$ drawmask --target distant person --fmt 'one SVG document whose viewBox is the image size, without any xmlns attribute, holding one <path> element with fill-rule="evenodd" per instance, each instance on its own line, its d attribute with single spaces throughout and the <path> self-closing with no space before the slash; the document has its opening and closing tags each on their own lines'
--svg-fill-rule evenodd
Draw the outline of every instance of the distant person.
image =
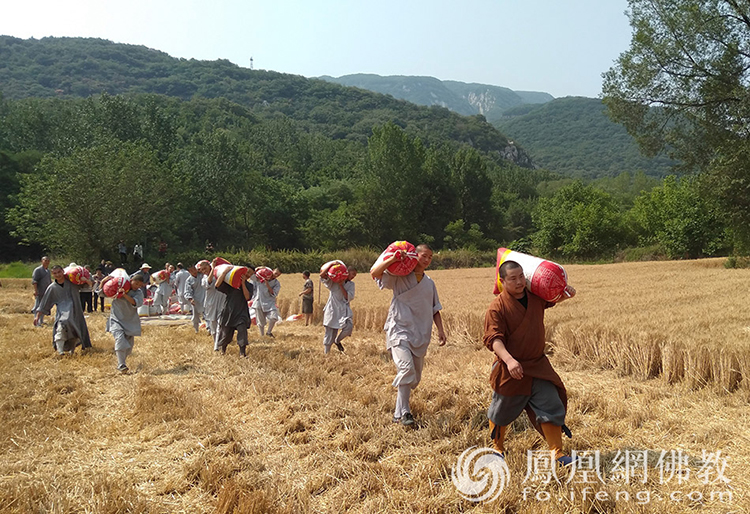
<svg viewBox="0 0 750 514">
<path fill-rule="evenodd" d="M 143 248 L 141 244 L 135 244 L 133 250 L 134 262 L 137 263 L 142 263 L 143 261 Z M 143 283 L 147 283 L 147 280 L 146 282 Z"/>
<path fill-rule="evenodd" d="M 562 465 L 569 465 L 573 460 L 562 452 L 562 430 L 569 432 L 565 424 L 567 394 L 562 381 L 544 353 L 545 343 L 544 310 L 556 304 L 544 300 L 526 289 L 526 280 L 521 265 L 514 261 L 505 261 L 498 271 L 503 288 L 501 293 L 492 302 L 486 313 L 484 327 L 484 345 L 496 355 L 490 377 L 493 394 L 488 413 L 491 436 L 496 451 L 504 456 L 504 438 L 508 427 L 525 409 L 533 426 L 543 435 L 555 460 Z M 575 290 L 569 286 L 565 289 L 569 297 L 575 296 Z"/>
<path fill-rule="evenodd" d="M 52 281 L 51 275 L 49 269 L 50 260 L 48 256 L 43 256 L 41 259 L 41 264 L 32 271 L 32 285 L 34 292 L 34 298 L 35 302 L 31 312 L 36 315 L 44 295 L 48 287 Z M 42 326 L 44 319 L 44 313 L 40 316 L 34 318 L 34 326 Z"/>
<path fill-rule="evenodd" d="M 167 278 L 158 284 L 154 298 L 153 304 L 161 315 L 169 315 L 169 300 L 172 293 L 171 273 L 172 267 L 168 262 L 165 270 L 167 273 Z"/>
<path fill-rule="evenodd" d="M 115 268 L 112 262 L 110 261 L 106 261 L 105 263 L 104 270 L 104 274 L 107 275 L 111 274 L 114 270 Z"/>
<path fill-rule="evenodd" d="M 203 314 L 206 295 L 206 291 L 202 283 L 203 275 L 198 271 L 196 267 L 191 265 L 188 269 L 189 276 L 186 282 L 184 295 L 187 302 L 189 302 L 192 312 L 192 322 L 195 333 L 199 332 L 201 314 Z"/>
<path fill-rule="evenodd" d="M 142 288 L 144 295 L 144 300 L 148 296 L 147 291 L 147 287 L 150 282 L 150 270 L 152 269 L 149 264 L 144 262 L 140 267 L 139 272 L 143 275 Z"/>
<path fill-rule="evenodd" d="M 214 246 L 212 242 L 208 241 L 206 243 L 205 249 L 205 253 L 211 255 L 209 254 L 213 254 L 214 250 Z"/>
<path fill-rule="evenodd" d="M 35 317 L 35 324 L 38 325 L 41 316 L 50 314 L 52 307 L 56 305 L 56 313 L 53 334 L 53 347 L 61 357 L 66 351 L 72 355 L 77 346 L 81 345 L 84 350 L 91 347 L 91 341 L 81 305 L 79 287 L 73 284 L 67 279 L 61 266 L 55 265 L 52 269 L 53 282 L 49 285 L 43 296 Z"/>
<path fill-rule="evenodd" d="M 186 270 L 180 261 L 177 265 L 177 269 L 174 275 L 174 285 L 180 309 L 180 313 L 185 314 L 183 313 L 189 312 L 190 305 L 185 296 L 185 286 L 190 273 Z"/>
<path fill-rule="evenodd" d="M 320 275 L 322 283 L 329 291 L 329 297 L 324 309 L 323 325 L 324 329 L 324 353 L 328 354 L 332 345 L 335 345 L 340 352 L 345 352 L 341 341 L 352 334 L 353 328 L 353 313 L 349 304 L 355 297 L 355 284 L 351 281 L 357 276 L 357 270 L 353 267 L 348 268 L 349 273 L 347 279 L 343 282 L 337 283 L 332 281 L 328 276 L 328 269 L 337 262 L 332 261 L 321 268 Z"/>
<path fill-rule="evenodd" d="M 212 270 L 211 264 L 204 260 L 200 262 L 200 270 L 203 275 L 202 281 L 206 294 L 204 309 L 204 317 L 206 321 L 207 328 L 214 341 L 214 350 L 219 351 L 218 340 L 218 319 L 226 301 L 226 295 L 216 289 L 216 278 Z"/>
<path fill-rule="evenodd" d="M 240 278 L 240 288 L 234 288 L 223 280 L 232 267 L 226 267 L 216 280 L 216 290 L 226 295 L 226 301 L 219 315 L 218 326 L 219 324 L 218 348 L 222 355 L 226 353 L 227 348 L 236 333 L 241 356 L 245 357 L 248 340 L 247 331 L 250 325 L 250 317 L 248 307 L 248 302 L 253 296 L 253 284 L 247 281 L 248 276 L 252 277 L 254 269 L 248 265 L 248 270 Z M 212 264 L 211 275 L 216 267 L 216 259 Z"/>
<path fill-rule="evenodd" d="M 120 255 L 120 261 L 122 266 L 124 267 L 127 262 L 127 248 L 124 242 L 124 240 L 120 240 L 118 244 L 118 251 Z"/>
<path fill-rule="evenodd" d="M 159 259 L 161 260 L 165 259 L 167 251 L 168 246 L 166 242 L 162 240 L 161 240 L 159 244 L 158 249 Z"/>
<path fill-rule="evenodd" d="M 313 311 L 314 290 L 314 286 L 313 282 L 310 278 L 310 271 L 303 271 L 302 275 L 304 280 L 303 289 L 299 295 L 302 299 L 302 312 L 305 318 L 305 326 L 307 326 L 311 323 Z"/>
<path fill-rule="evenodd" d="M 442 309 L 434 282 L 424 273 L 432 259 L 432 250 L 427 244 L 416 246 L 418 261 L 414 271 L 405 276 L 397 276 L 384 272 L 389 266 L 403 257 L 403 251 L 399 251 L 389 258 L 372 267 L 371 275 L 381 289 L 392 289 L 393 295 L 385 326 L 387 347 L 397 368 L 397 373 L 392 385 L 397 388 L 397 397 L 393 420 L 405 426 L 411 426 L 415 423 L 410 407 L 410 393 L 420 383 L 426 353 L 430 342 L 433 322 L 438 330 L 439 346 L 446 345 L 446 339 L 440 311 Z"/>
<path fill-rule="evenodd" d="M 134 344 L 134 336 L 141 336 L 141 324 L 138 309 L 143 303 L 144 299 L 142 287 L 144 283 L 144 277 L 140 272 L 136 272 L 130 279 L 130 290 L 126 292 L 121 286 L 117 292 L 123 295 L 119 298 L 113 298 L 109 316 L 105 330 L 113 335 L 115 342 L 114 348 L 118 363 L 117 370 L 124 374 L 130 372 L 125 360 L 131 354 Z M 114 277 L 109 276 L 104 278 L 102 285 Z"/>
<path fill-rule="evenodd" d="M 276 323 L 280 318 L 276 302 L 281 287 L 278 278 L 281 274 L 280 270 L 277 268 L 273 270 L 273 278 L 262 282 L 253 275 L 253 281 L 255 285 L 255 291 L 253 305 L 256 315 L 256 321 L 261 336 L 264 336 L 265 326 L 268 324 L 268 330 L 265 335 L 272 338 L 275 337 L 272 331 Z"/>
<path fill-rule="evenodd" d="M 101 307 L 101 312 L 104 312 L 104 294 L 101 288 L 101 283 L 105 276 L 103 273 L 103 268 L 98 267 L 92 276 L 93 288 L 92 292 L 93 306 L 93 311 L 95 312 L 99 310 L 99 304 Z"/>
<path fill-rule="evenodd" d="M 94 283 L 92 278 L 91 283 L 85 283 L 80 286 L 80 299 L 82 306 L 82 308 L 85 312 L 90 313 L 92 312 L 92 296 Z M 89 274 L 91 274 L 90 266 L 85 264 L 84 268 L 89 271 Z"/>
</svg>

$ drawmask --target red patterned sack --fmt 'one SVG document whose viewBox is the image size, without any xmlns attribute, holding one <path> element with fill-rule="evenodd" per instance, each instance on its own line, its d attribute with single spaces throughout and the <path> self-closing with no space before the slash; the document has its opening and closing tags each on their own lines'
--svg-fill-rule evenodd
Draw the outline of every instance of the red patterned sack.
<svg viewBox="0 0 750 514">
<path fill-rule="evenodd" d="M 400 250 L 404 252 L 403 258 L 391 264 L 386 271 L 392 275 L 405 276 L 412 272 L 416 266 L 418 261 L 415 246 L 407 241 L 395 241 L 389 245 L 379 257 L 373 267 L 391 257 Z"/>
<path fill-rule="evenodd" d="M 345 281 L 348 277 L 349 272 L 347 266 L 343 262 L 339 260 L 334 260 L 336 261 L 331 261 L 323 265 L 321 269 L 328 267 L 327 274 L 330 280 L 336 283 L 340 283 Z"/>
<path fill-rule="evenodd" d="M 78 285 L 84 284 L 86 279 L 91 279 L 90 271 L 85 268 L 74 263 L 70 263 L 68 267 L 64 268 L 64 273 L 65 275 L 71 283 Z"/>
<path fill-rule="evenodd" d="M 567 275 L 565 269 L 559 264 L 533 256 L 499 247 L 497 255 L 494 295 L 502 292 L 502 283 L 500 282 L 499 269 L 502 264 L 507 261 L 517 262 L 522 268 L 526 279 L 527 288 L 534 294 L 549 302 L 556 302 L 563 298 L 567 284 Z"/>
<path fill-rule="evenodd" d="M 124 295 L 118 292 L 119 288 L 122 287 L 126 293 L 130 290 L 130 283 L 129 276 L 125 270 L 121 268 L 117 268 L 109 276 L 114 278 L 109 279 L 104 285 L 102 289 L 104 293 L 107 297 L 118 298 L 122 297 Z"/>
<path fill-rule="evenodd" d="M 274 278 L 274 274 L 272 269 L 265 267 L 261 266 L 261 267 L 256 268 L 255 273 L 256 276 L 260 282 L 264 282 L 270 280 Z"/>
</svg>

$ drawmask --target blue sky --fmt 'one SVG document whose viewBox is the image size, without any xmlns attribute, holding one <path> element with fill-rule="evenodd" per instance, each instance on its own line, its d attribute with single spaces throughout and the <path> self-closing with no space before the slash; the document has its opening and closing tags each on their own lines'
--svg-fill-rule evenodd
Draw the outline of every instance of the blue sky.
<svg viewBox="0 0 750 514">
<path fill-rule="evenodd" d="M 225 1 L 169 0 L 106 0 L 56 1 L 38 0 L 5 5 L 0 20 L 0 34 L 25 38 L 50 36 L 97 37 L 123 43 L 143 45 L 163 51 L 175 57 L 210 59 L 224 58 L 247 68 L 252 55 L 255 67 L 306 76 L 372 73 L 383 75 L 425 75 L 444 79 L 491 84 L 518 90 L 546 91 L 554 96 L 598 96 L 601 89 L 601 75 L 629 45 L 631 32 L 626 15 L 627 0 L 431 0 L 372 1 L 314 0 Z"/>
</svg>

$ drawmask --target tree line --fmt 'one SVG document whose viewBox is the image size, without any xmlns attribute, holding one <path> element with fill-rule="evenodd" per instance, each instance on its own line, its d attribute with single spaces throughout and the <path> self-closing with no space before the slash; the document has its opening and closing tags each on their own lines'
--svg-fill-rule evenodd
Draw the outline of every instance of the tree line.
<svg viewBox="0 0 750 514">
<path fill-rule="evenodd" d="M 367 139 L 333 138 L 301 122 L 282 115 L 267 117 L 224 99 L 195 98 L 187 101 L 152 94 L 104 95 L 82 99 L 0 99 L 0 178 L 6 186 L 1 193 L 3 254 L 8 258 L 45 249 L 89 261 L 114 255 L 120 239 L 155 249 L 162 239 L 176 252 L 203 248 L 207 240 L 224 251 L 253 248 L 328 251 L 359 246 L 382 247 L 397 238 L 433 244 L 437 249 L 473 248 L 484 251 L 502 245 L 566 260 L 609 258 L 628 247 L 650 245 L 672 258 L 725 254 L 733 249 L 734 234 L 724 221 L 722 207 L 702 193 L 701 177 L 653 179 L 640 172 L 586 182 L 576 181 L 546 171 L 521 168 L 470 145 L 434 135 L 427 142 L 392 121 L 373 126 Z"/>
</svg>

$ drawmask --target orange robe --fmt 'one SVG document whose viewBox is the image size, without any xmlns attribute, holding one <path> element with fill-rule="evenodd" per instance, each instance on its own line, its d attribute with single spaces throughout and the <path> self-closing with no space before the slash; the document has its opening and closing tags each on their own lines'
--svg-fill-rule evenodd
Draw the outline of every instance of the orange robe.
<svg viewBox="0 0 750 514">
<path fill-rule="evenodd" d="M 484 344 L 491 352 L 493 340 L 499 339 L 503 342 L 507 350 L 523 367 L 523 377 L 519 380 L 512 378 L 505 363 L 496 357 L 490 376 L 490 383 L 493 390 L 503 396 L 531 395 L 533 377 L 550 381 L 555 385 L 565 408 L 567 409 L 567 394 L 562 381 L 544 353 L 545 345 L 544 310 L 554 305 L 527 291 L 528 304 L 526 308 L 506 290 L 496 297 L 491 304 L 485 316 Z M 531 408 L 527 405 L 526 410 L 532 423 L 541 433 L 541 429 Z"/>
</svg>

